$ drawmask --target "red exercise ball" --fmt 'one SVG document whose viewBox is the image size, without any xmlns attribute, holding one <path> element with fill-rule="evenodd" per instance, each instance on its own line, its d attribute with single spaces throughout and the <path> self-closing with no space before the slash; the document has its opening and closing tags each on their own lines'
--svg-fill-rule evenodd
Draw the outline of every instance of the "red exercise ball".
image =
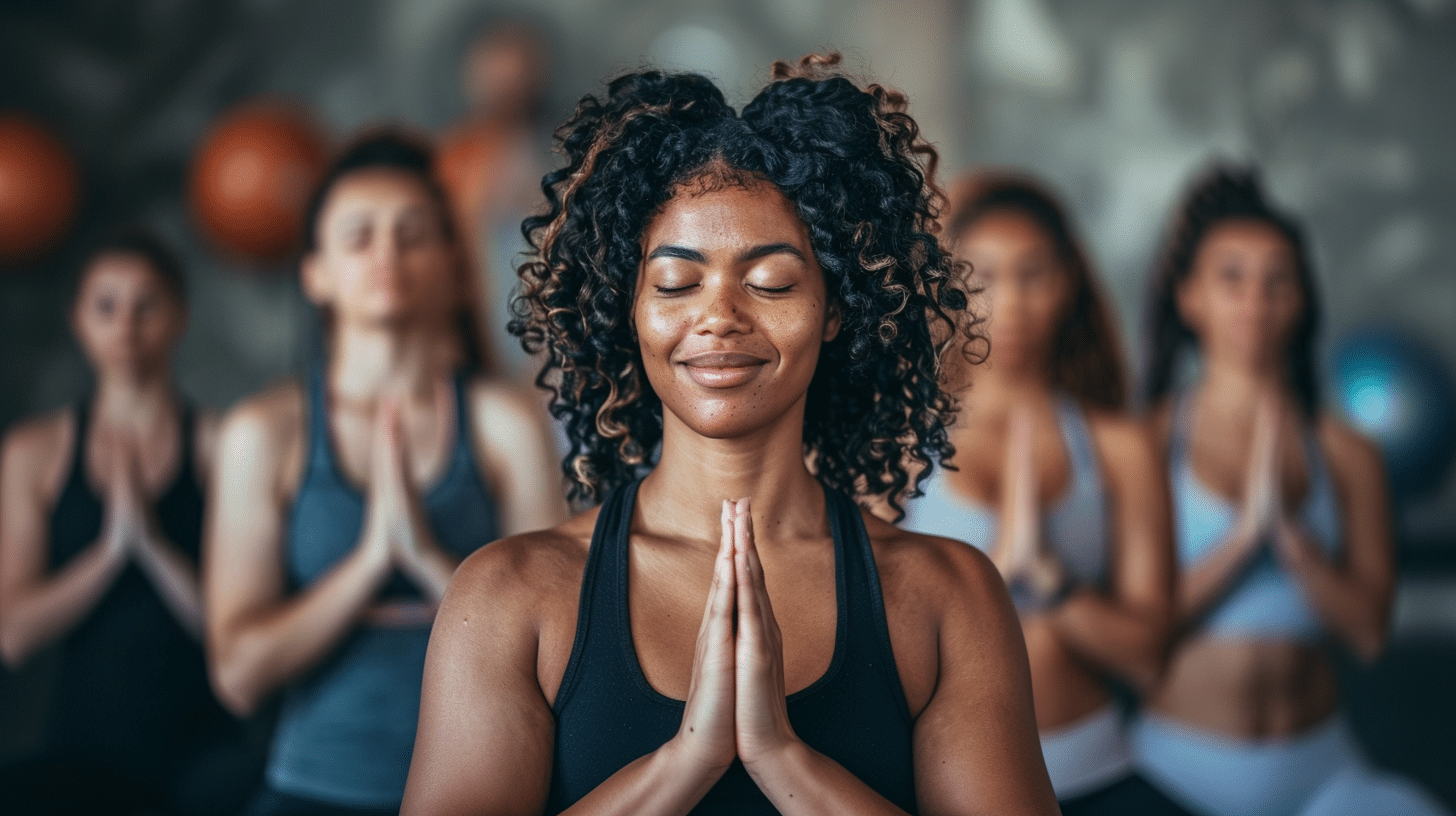
<svg viewBox="0 0 1456 816">
<path fill-rule="evenodd" d="M 27 118 L 12 114 L 0 114 L 0 263 L 14 263 L 32 260 L 40 256 L 63 236 L 76 211 L 79 189 L 79 176 L 75 163 L 63 145 L 43 127 Z"/>
<path fill-rule="evenodd" d="M 274 103 L 251 104 L 224 117 L 207 136 L 193 159 L 190 190 L 193 210 L 210 238 L 229 251 L 255 260 L 276 261 L 299 249 L 301 223 L 310 193 L 324 170 L 327 149 L 321 135 L 310 118 L 291 106 Z"/>
</svg>

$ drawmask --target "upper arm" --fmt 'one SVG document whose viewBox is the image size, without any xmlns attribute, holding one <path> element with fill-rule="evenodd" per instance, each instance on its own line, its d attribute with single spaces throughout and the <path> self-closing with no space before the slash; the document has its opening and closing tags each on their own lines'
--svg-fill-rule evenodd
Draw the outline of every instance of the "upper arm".
<svg viewBox="0 0 1456 816">
<path fill-rule="evenodd" d="M 1321 421 L 1319 434 L 1341 509 L 1341 523 L 1345 553 L 1345 570 L 1353 577 L 1384 595 L 1387 609 L 1394 582 L 1394 561 L 1391 514 L 1384 464 L 1378 448 L 1369 440 L 1332 418 L 1326 418 Z"/>
<path fill-rule="evenodd" d="M 1019 620 L 996 570 L 979 550 L 956 542 L 942 541 L 935 554 L 936 564 L 923 572 L 929 596 L 940 598 L 937 677 L 933 694 L 916 721 L 914 736 L 917 797 L 924 814 L 994 814 L 1055 813 L 1055 801 L 1042 758 L 1032 703 L 1030 669 Z"/>
<path fill-rule="evenodd" d="M 285 590 L 281 548 L 286 505 L 280 488 L 289 446 L 289 412 L 281 409 L 279 396 L 265 396 L 243 404 L 228 414 L 218 431 L 216 454 L 206 507 L 203 571 L 209 653 L 214 654 L 227 640 L 237 623 L 254 611 L 277 600 Z"/>
<path fill-rule="evenodd" d="M 1173 544 L 1171 501 L 1165 472 L 1152 436 L 1146 428 L 1122 418 L 1109 416 L 1094 419 L 1092 425 L 1112 514 L 1111 538 L 1112 554 L 1112 585 L 1119 599 L 1135 604 L 1151 613 L 1166 614 L 1172 608 L 1176 567 Z"/>
<path fill-rule="evenodd" d="M 529 580 L 540 570 L 533 567 L 532 543 L 518 538 L 493 543 L 469 556 L 456 572 L 443 599 L 432 629 L 424 673 L 419 723 L 403 809 L 404 813 L 453 814 L 539 814 L 545 804 L 551 773 L 555 720 L 538 682 L 539 625 L 532 613 L 542 607 L 541 586 L 557 582 Z"/>
<path fill-rule="evenodd" d="M 472 427 L 475 432 L 478 460 L 485 464 L 500 502 L 502 536 L 549 528 L 562 522 L 566 516 L 563 483 L 548 425 L 540 406 L 524 394 L 498 385 L 479 382 L 472 389 Z"/>
<path fill-rule="evenodd" d="M 54 497 L 74 434 L 67 413 L 58 414 L 21 424 L 6 435 L 0 451 L 0 608 L 10 603 L 21 589 L 39 579 L 45 571 L 48 530 L 48 506 Z"/>
</svg>

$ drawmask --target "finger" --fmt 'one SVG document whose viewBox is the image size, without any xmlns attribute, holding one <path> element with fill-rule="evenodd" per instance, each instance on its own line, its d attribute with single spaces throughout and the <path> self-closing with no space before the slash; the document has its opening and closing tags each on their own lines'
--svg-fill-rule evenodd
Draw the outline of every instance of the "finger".
<svg viewBox="0 0 1456 816">
<path fill-rule="evenodd" d="M 764 594 L 759 591 L 764 584 L 761 563 L 755 571 L 754 566 L 757 562 L 757 554 L 753 535 L 750 501 L 745 497 L 735 504 L 735 541 L 734 556 L 740 624 L 740 632 L 746 632 L 751 635 L 758 635 L 765 614 L 762 604 Z"/>
<path fill-rule="evenodd" d="M 733 588 L 735 584 L 733 569 L 733 555 L 734 535 L 733 520 L 729 506 L 729 501 L 724 500 L 720 515 L 720 547 L 715 557 L 712 581 L 705 608 L 704 630 L 711 619 L 730 620 L 733 601 Z"/>
</svg>

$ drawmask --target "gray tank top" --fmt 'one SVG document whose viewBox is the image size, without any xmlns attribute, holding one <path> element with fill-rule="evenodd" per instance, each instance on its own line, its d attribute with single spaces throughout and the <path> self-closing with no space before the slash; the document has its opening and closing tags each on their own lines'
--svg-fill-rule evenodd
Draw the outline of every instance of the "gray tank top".
<svg viewBox="0 0 1456 816">
<path fill-rule="evenodd" d="M 322 663 L 286 690 L 281 714 L 271 747 L 267 771 L 268 784 L 278 791 L 351 807 L 397 807 L 403 796 L 417 723 L 424 661 L 430 625 L 385 628 L 360 624 Z M 316 581 L 355 548 L 361 533 L 367 498 L 341 476 L 328 432 L 326 392 L 321 371 L 314 371 L 308 380 L 308 463 L 289 518 L 285 553 L 287 577 L 294 592 Z M 474 461 L 462 380 L 455 379 L 455 437 L 443 475 L 423 496 L 423 506 L 436 539 L 443 548 L 461 558 L 498 537 L 497 507 Z M 381 599 L 421 598 L 419 590 L 398 574 L 381 590 Z"/>
<path fill-rule="evenodd" d="M 1074 585 L 1104 588 L 1108 563 L 1109 515 L 1097 458 L 1083 412 L 1071 397 L 1058 395 L 1056 406 L 1059 428 L 1071 464 L 1071 479 L 1066 493 L 1042 513 L 1042 534 L 1052 553 L 1059 559 Z M 997 529 L 996 512 L 956 492 L 940 470 L 935 470 L 922 486 L 925 495 L 908 503 L 902 527 L 918 532 L 961 540 L 987 552 L 994 546 Z M 1041 606 L 1025 587 L 1011 586 L 1011 594 L 1019 613 L 1039 612 Z"/>
</svg>

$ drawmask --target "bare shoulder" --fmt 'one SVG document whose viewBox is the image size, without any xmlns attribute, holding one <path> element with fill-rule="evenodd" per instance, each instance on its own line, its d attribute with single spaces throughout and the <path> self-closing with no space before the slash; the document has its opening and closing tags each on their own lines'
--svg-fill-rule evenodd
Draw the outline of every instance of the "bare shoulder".
<svg viewBox="0 0 1456 816">
<path fill-rule="evenodd" d="M 284 381 L 238 403 L 220 420 L 215 441 L 214 471 L 227 467 L 231 485 L 272 483 L 270 489 L 279 501 L 286 501 L 293 493 L 302 474 L 305 430 L 305 402 L 301 386 L 297 381 Z"/>
<path fill-rule="evenodd" d="M 1384 482 L 1384 464 L 1381 452 L 1374 442 L 1338 418 L 1328 413 L 1322 413 L 1316 422 L 1316 432 L 1319 443 L 1334 474 L 1343 481 L 1360 486 Z"/>
<path fill-rule="evenodd" d="M 454 604 L 472 608 L 499 608 L 506 605 L 525 610 L 548 608 L 568 598 L 573 605 L 579 591 L 598 509 L 594 508 L 576 516 L 555 527 L 518 534 L 501 539 L 477 550 L 464 560 L 451 579 L 449 592 Z"/>
<path fill-rule="evenodd" d="M 6 432 L 0 461 L 6 484 L 23 484 L 43 495 L 50 496 L 58 493 L 75 441 L 75 410 L 68 407 L 22 420 Z"/>
<path fill-rule="evenodd" d="M 999 573 L 986 556 L 976 547 L 954 539 L 917 533 L 897 527 L 867 512 L 862 512 L 870 539 L 883 590 L 888 598 L 907 596 L 961 606 L 968 604 L 974 609 L 984 609 L 986 604 L 996 604 L 1005 591 Z"/>
<path fill-rule="evenodd" d="M 466 393 L 467 403 L 477 424 L 484 424 L 485 429 L 502 429 L 537 428 L 542 420 L 541 401 L 531 392 L 514 384 L 491 378 L 477 377 L 468 382 Z"/>
<path fill-rule="evenodd" d="M 216 433 L 220 443 L 226 445 L 236 437 L 244 437 L 250 441 L 276 443 L 301 436 L 305 419 L 305 402 L 301 385 L 297 380 L 290 379 L 272 385 L 263 391 L 239 402 L 218 421 Z"/>
</svg>

